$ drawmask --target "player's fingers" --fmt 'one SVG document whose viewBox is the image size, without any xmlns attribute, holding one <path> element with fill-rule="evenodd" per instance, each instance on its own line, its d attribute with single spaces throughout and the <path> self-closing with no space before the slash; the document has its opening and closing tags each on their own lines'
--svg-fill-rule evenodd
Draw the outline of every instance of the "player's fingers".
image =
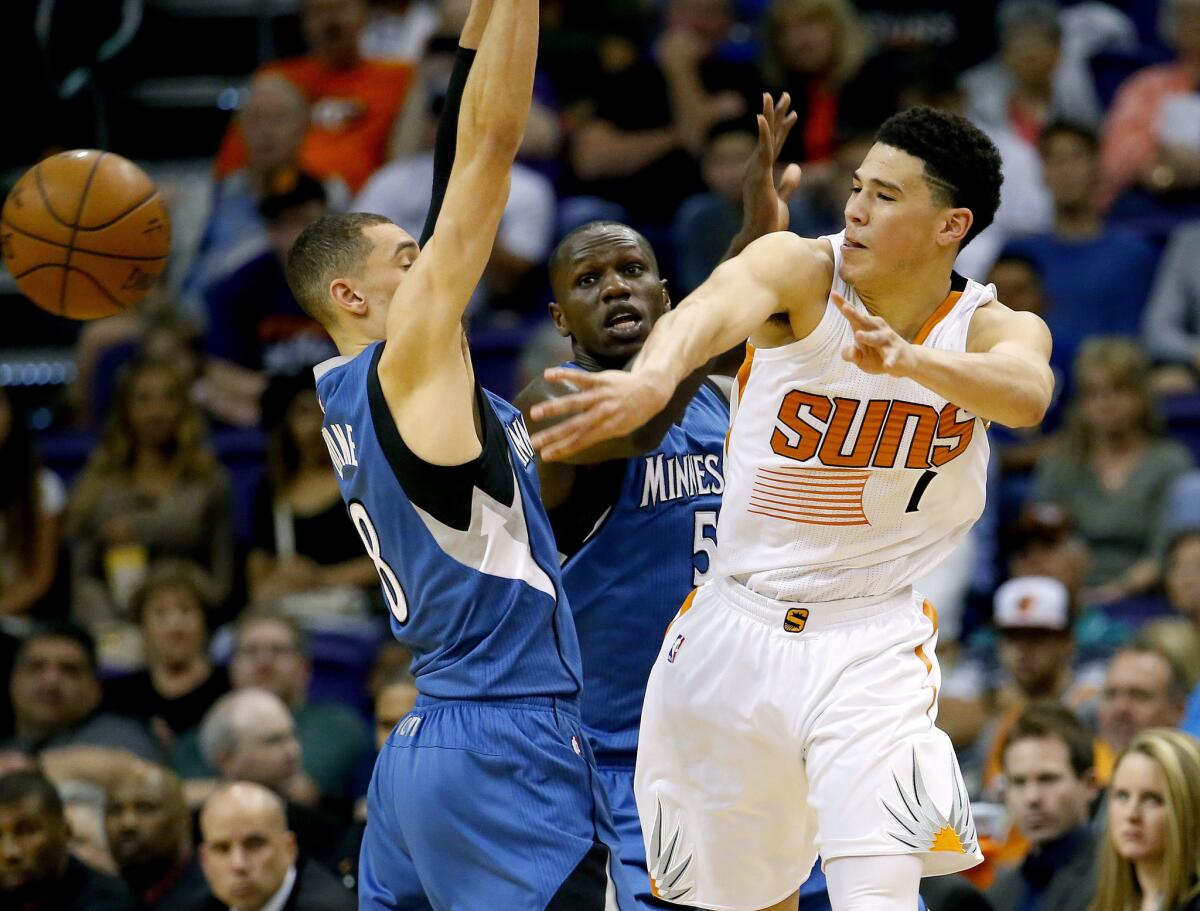
<svg viewBox="0 0 1200 911">
<path fill-rule="evenodd" d="M 756 119 L 758 131 L 758 143 L 756 149 L 760 160 L 770 157 L 772 153 L 771 142 L 771 130 L 766 118 L 763 114 L 759 114 Z"/>
<path fill-rule="evenodd" d="M 862 345 L 868 345 L 872 347 L 881 347 L 890 343 L 891 340 L 890 335 L 886 330 L 880 329 L 862 329 L 856 331 L 854 335 L 856 342 Z"/>
<path fill-rule="evenodd" d="M 585 391 L 561 396 L 538 403 L 531 408 L 530 413 L 533 420 L 539 422 L 549 419 L 575 414 L 584 411 L 593 405 L 599 396 L 596 391 Z"/>
<path fill-rule="evenodd" d="M 798 116 L 794 111 L 784 116 L 778 116 L 774 126 L 774 137 L 778 150 L 782 150 L 782 147 L 787 137 L 797 122 Z"/>
<path fill-rule="evenodd" d="M 856 364 L 861 360 L 861 351 L 856 344 L 848 344 L 843 346 L 842 351 L 842 356 L 845 361 Z"/>
<path fill-rule="evenodd" d="M 544 460 L 553 461 L 569 457 L 585 450 L 601 440 L 613 435 L 605 432 L 609 429 L 605 422 L 596 420 L 590 415 L 580 415 L 563 425 L 568 431 L 539 450 Z"/>
<path fill-rule="evenodd" d="M 786 203 L 799 187 L 801 183 L 802 174 L 802 170 L 799 165 L 793 163 L 786 166 L 779 183 L 778 192 L 779 197 Z"/>
<path fill-rule="evenodd" d="M 546 380 L 552 382 L 564 382 L 580 389 L 589 389 L 599 387 L 607 381 L 602 372 L 595 373 L 562 367 L 551 367 L 544 370 L 543 375 Z"/>
<path fill-rule="evenodd" d="M 559 447 L 585 430 L 595 421 L 591 412 L 585 411 L 550 427 L 545 428 L 532 435 L 531 442 L 540 453 Z"/>
<path fill-rule="evenodd" d="M 863 315 L 850 305 L 848 301 L 838 292 L 833 292 L 831 296 L 833 301 L 840 311 L 855 328 L 867 328 Z"/>
</svg>

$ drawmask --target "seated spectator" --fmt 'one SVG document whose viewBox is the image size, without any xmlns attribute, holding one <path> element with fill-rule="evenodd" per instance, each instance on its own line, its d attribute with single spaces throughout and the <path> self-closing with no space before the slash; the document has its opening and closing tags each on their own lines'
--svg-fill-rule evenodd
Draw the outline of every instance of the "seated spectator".
<svg viewBox="0 0 1200 911">
<path fill-rule="evenodd" d="M 1104 122 L 1100 177 L 1100 205 L 1107 206 L 1125 190 L 1136 186 L 1154 195 L 1171 194 L 1200 186 L 1200 147 L 1194 129 L 1197 119 L 1197 89 L 1200 78 L 1200 0 L 1165 0 L 1160 7 L 1160 32 L 1177 55 L 1175 60 L 1143 69 L 1127 79 L 1121 87 Z"/>
<path fill-rule="evenodd" d="M 1101 785 L 1107 785 L 1111 778 L 1115 757 L 1127 749 L 1137 735 L 1148 728 L 1177 726 L 1181 722 L 1189 693 L 1187 672 L 1177 664 L 1165 650 L 1136 640 L 1116 653 L 1109 662 L 1099 704 L 1096 772 Z"/>
<path fill-rule="evenodd" d="M 319 179 L 338 175 L 353 191 L 359 189 L 369 175 L 385 162 L 396 117 L 402 108 L 412 80 L 413 68 L 409 63 L 363 59 L 358 46 L 366 19 L 366 0 L 306 0 L 301 5 L 301 24 L 309 50 L 308 54 L 267 64 L 256 75 L 278 74 L 300 87 L 310 104 L 311 119 L 299 160 L 303 169 Z M 246 145 L 241 126 L 236 122 L 227 130 L 216 160 L 216 175 L 221 179 L 242 167 L 246 160 Z"/>
<path fill-rule="evenodd" d="M 128 888 L 117 878 L 98 872 L 70 855 L 68 851 L 69 833 L 62 802 L 53 785 L 38 773 L 16 772 L 0 778 L 0 906 L 13 911 L 134 911 L 136 903 Z"/>
<path fill-rule="evenodd" d="M 413 710 L 418 694 L 415 681 L 408 672 L 404 672 L 391 677 L 379 687 L 375 699 L 375 751 L 382 750 L 387 740 L 398 723 Z"/>
<path fill-rule="evenodd" d="M 360 35 L 359 47 L 362 57 L 368 60 L 416 61 L 421 59 L 430 40 L 438 30 L 438 4 L 429 0 L 369 0 L 367 21 Z"/>
<path fill-rule="evenodd" d="M 1159 582 L 1159 563 L 1165 548 L 1164 497 L 1172 482 L 1191 467 L 1192 458 L 1184 446 L 1165 437 L 1149 384 L 1149 366 L 1135 342 L 1118 338 L 1093 338 L 1083 344 L 1073 370 L 1074 395 L 1068 409 L 1063 443 L 1038 464 L 1031 497 L 1038 502 L 1054 502 L 1065 508 L 1093 552 L 1085 604 L 1110 602 L 1149 590 Z"/>
<path fill-rule="evenodd" d="M 149 562 L 169 556 L 193 560 L 204 570 L 207 601 L 220 606 L 230 594 L 233 564 L 232 508 L 229 477 L 209 447 L 206 428 L 179 374 L 169 364 L 144 361 L 130 365 L 121 379 L 106 430 L 72 492 L 68 516 L 73 548 L 74 616 L 97 635 L 126 624 L 129 598 L 144 578 Z M 119 656 L 131 664 L 131 655 Z"/>
<path fill-rule="evenodd" d="M 246 164 L 215 184 L 209 212 L 198 247 L 182 286 L 183 307 L 201 324 L 205 323 L 204 294 L 211 286 L 269 248 L 267 225 L 259 211 L 263 199 L 289 192 L 306 175 L 300 164 L 301 147 L 309 128 L 309 105 L 299 87 L 279 74 L 267 74 L 254 79 L 237 118 L 246 145 Z M 348 203 L 348 189 L 336 175 L 324 180 L 324 191 L 333 208 L 342 212 Z"/>
<path fill-rule="evenodd" d="M 763 29 L 766 42 L 762 64 L 764 82 L 775 95 L 788 91 L 799 120 L 780 153 L 781 160 L 795 162 L 825 162 L 834 158 L 840 133 L 874 128 L 891 112 L 880 109 L 877 89 L 858 77 L 868 51 L 869 37 L 849 0 L 773 0 L 766 14 Z M 849 183 L 839 189 L 845 193 Z"/>
<path fill-rule="evenodd" d="M 1047 125 L 1038 142 L 1046 184 L 1054 203 L 1054 223 L 1049 231 L 1011 240 L 1004 250 L 1022 255 L 1036 263 L 1049 303 L 1045 319 L 1054 336 L 1053 363 L 1062 369 L 1068 368 L 1082 341 L 1088 336 L 1104 334 L 1132 334 L 1137 332 L 1157 262 L 1156 250 L 1141 236 L 1128 228 L 1106 226 L 1095 200 L 1097 172 L 1097 139 L 1091 129 L 1060 121 Z"/>
<path fill-rule="evenodd" d="M 1095 127 L 1100 122 L 1101 110 L 1086 62 L 1063 54 L 1064 35 L 1058 5 L 1048 0 L 1009 0 L 1000 6 L 996 23 L 1001 46 L 996 58 L 967 72 L 962 79 L 967 96 L 967 117 L 983 126 L 1010 130 L 1032 145 L 1036 144 L 1046 123 L 1060 118 Z"/>
<path fill-rule="evenodd" d="M 208 798 L 200 815 L 201 843 L 200 854 L 203 871 L 213 893 L 222 905 L 237 911 L 353 911 L 357 906 L 353 894 L 341 886 L 331 873 L 300 857 L 296 834 L 289 830 L 284 806 L 278 796 L 262 786 L 247 782 L 238 782 L 223 787 Z"/>
<path fill-rule="evenodd" d="M 1200 630 L 1200 529 L 1180 532 L 1173 540 L 1167 555 L 1165 574 L 1165 588 L 1170 605 L 1175 612 L 1189 621 L 1195 629 Z M 1181 728 L 1194 736 L 1200 736 L 1200 687 L 1194 687 L 1190 696 Z"/>
<path fill-rule="evenodd" d="M 105 705 L 114 712 L 145 719 L 168 753 L 179 735 L 198 726 L 213 703 L 231 687 L 225 668 L 214 666 L 208 652 L 208 624 L 203 573 L 196 567 L 184 561 L 163 561 L 151 567 L 146 581 L 131 599 L 130 618 L 140 627 L 145 645 L 147 669 L 107 683 Z"/>
<path fill-rule="evenodd" d="M 1093 767 L 1093 745 L 1090 733 L 1068 708 L 1053 702 L 1040 702 L 1027 707 L 1007 733 L 1002 750 L 1006 805 L 1012 823 L 1029 842 L 1029 851 L 1018 868 L 999 873 L 986 894 L 995 911 L 1087 911 L 1096 887 L 1096 846 L 1089 822 L 1091 805 L 1099 793 Z"/>
<path fill-rule="evenodd" d="M 70 834 L 68 849 L 72 855 L 93 869 L 111 875 L 117 875 L 118 871 L 108 846 L 104 830 L 104 815 L 105 791 L 89 781 L 77 780 L 60 781 L 52 778 L 64 806 L 64 812 Z"/>
<path fill-rule="evenodd" d="M 31 751 L 59 751 L 63 748 L 98 746 L 128 751 L 149 761 L 159 761 L 162 753 L 149 733 L 136 721 L 101 710 L 101 684 L 96 663 L 95 644 L 83 629 L 59 623 L 36 630 L 20 644 L 10 683 L 10 695 L 15 717 L 15 729 L 12 744 Z"/>
<path fill-rule="evenodd" d="M 666 228 L 683 199 L 702 189 L 698 161 L 707 134 L 719 122 L 746 118 L 760 107 L 762 84 L 753 64 L 724 61 L 716 53 L 733 23 L 731 0 L 707 3 L 705 16 L 693 15 L 693 0 L 668 0 L 665 9 L 665 28 L 656 48 L 656 60 L 642 60 L 621 70 L 605 74 L 594 88 L 594 112 L 577 128 L 568 152 L 574 176 L 571 192 L 618 202 L 635 225 Z"/>
<path fill-rule="evenodd" d="M 517 161 L 512 168 L 509 195 L 481 287 L 476 290 L 472 304 L 473 313 L 484 307 L 494 310 L 527 311 L 540 301 L 532 284 L 538 274 L 535 270 L 548 256 L 554 238 L 556 207 L 554 187 L 545 176 Z M 420 132 L 420 140 L 413 154 L 387 163 L 372 175 L 354 202 L 354 210 L 386 216 L 415 238 L 421 236 L 431 202 L 434 170 L 434 143 L 444 96 L 432 95 L 420 123 L 412 127 Z"/>
<path fill-rule="evenodd" d="M 321 183 L 308 175 L 302 175 L 288 187 L 265 195 L 257 205 L 266 227 L 267 247 L 208 287 L 203 298 L 208 322 L 202 345 L 206 378 L 214 375 L 214 366 L 231 365 L 257 372 L 277 373 L 306 369 L 337 352 L 324 330 L 298 306 L 284 276 L 284 261 L 293 243 L 306 226 L 328 211 L 327 192 Z"/>
<path fill-rule="evenodd" d="M 15 411 L 6 391 L 0 387 L 0 476 L 6 480 L 0 487 L 0 617 L 23 617 L 37 612 L 39 606 L 50 592 L 58 573 L 66 492 L 61 480 L 50 470 L 40 465 L 32 435 L 22 415 Z"/>
<path fill-rule="evenodd" d="M 1195 224 L 1173 233 L 1158 269 L 1142 323 L 1142 338 L 1149 355 L 1159 366 L 1159 373 L 1169 370 L 1168 385 L 1169 391 L 1183 391 L 1193 389 L 1200 374 L 1200 224 Z"/>
<path fill-rule="evenodd" d="M 1200 744 L 1194 738 L 1176 731 L 1159 729 L 1144 731 L 1133 740 L 1118 761 L 1110 790 L 1106 831 L 1099 864 L 1099 884 L 1093 909 L 1100 911 L 1199 911 L 1200 903 Z"/>
<path fill-rule="evenodd" d="M 322 412 L 309 375 L 281 376 L 274 380 L 263 403 L 266 419 L 271 425 L 266 478 L 255 494 L 253 536 L 246 572 L 252 601 L 285 603 L 290 611 L 321 616 L 365 610 L 368 593 L 376 590 L 380 579 L 373 563 L 363 552 L 360 539 L 348 517 L 322 434 Z"/>
</svg>

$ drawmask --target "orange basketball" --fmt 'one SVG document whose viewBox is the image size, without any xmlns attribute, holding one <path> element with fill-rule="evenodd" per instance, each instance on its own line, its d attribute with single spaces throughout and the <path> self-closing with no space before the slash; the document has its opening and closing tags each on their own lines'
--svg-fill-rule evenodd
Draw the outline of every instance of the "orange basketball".
<svg viewBox="0 0 1200 911">
<path fill-rule="evenodd" d="M 48 157 L 25 173 L 9 193 L 0 216 L 0 241 L 4 262 L 23 293 L 41 307 L 54 314 L 82 320 L 106 317 L 140 301 L 165 266 L 170 240 L 170 224 L 165 205 L 153 181 L 135 164 L 116 154 L 93 150 L 76 150 Z"/>
</svg>

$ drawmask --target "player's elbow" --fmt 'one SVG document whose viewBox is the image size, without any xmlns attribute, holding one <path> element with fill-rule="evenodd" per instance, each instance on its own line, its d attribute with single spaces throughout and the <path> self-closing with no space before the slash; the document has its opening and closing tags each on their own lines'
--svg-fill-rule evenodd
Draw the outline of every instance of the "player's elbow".
<svg viewBox="0 0 1200 911">
<path fill-rule="evenodd" d="M 1053 380 L 1051 376 L 1048 382 L 1039 383 L 1026 390 L 1024 394 L 1014 394 L 1008 402 L 1009 418 L 1003 422 L 1009 426 L 1016 428 L 1037 426 L 1043 421 L 1053 399 Z"/>
</svg>

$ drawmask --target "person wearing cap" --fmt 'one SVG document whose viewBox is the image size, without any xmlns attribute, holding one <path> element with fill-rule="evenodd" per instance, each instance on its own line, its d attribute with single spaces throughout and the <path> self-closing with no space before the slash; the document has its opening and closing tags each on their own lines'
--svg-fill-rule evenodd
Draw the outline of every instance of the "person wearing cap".
<svg viewBox="0 0 1200 911">
<path fill-rule="evenodd" d="M 1095 893 L 1097 856 L 1095 840 L 1089 824 L 1090 810 L 1097 795 L 1092 738 L 1085 726 L 1069 709 L 1056 702 L 1035 702 L 1016 718 L 1003 741 L 1002 752 L 1006 807 L 1013 825 L 1029 842 L 1029 850 L 1019 866 L 1000 872 L 986 894 L 995 911 L 1086 911 Z"/>
</svg>

